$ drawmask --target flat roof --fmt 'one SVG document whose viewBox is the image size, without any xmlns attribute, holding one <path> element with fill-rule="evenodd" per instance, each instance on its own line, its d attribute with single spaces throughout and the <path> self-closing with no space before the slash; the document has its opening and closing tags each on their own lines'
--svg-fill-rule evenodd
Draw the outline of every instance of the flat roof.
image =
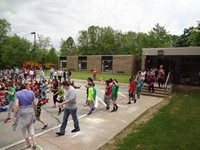
<svg viewBox="0 0 200 150">
<path fill-rule="evenodd" d="M 200 55 L 200 47 L 175 47 L 171 48 L 143 48 L 142 51 L 142 55 L 145 56 L 155 56 L 159 55 L 170 56 L 174 56 L 189 55 Z"/>
</svg>

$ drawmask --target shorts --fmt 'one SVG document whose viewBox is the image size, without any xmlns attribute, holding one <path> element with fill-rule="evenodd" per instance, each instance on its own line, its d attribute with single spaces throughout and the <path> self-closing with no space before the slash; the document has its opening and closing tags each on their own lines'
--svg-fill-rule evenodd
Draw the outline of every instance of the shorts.
<svg viewBox="0 0 200 150">
<path fill-rule="evenodd" d="M 94 101 L 92 100 L 88 100 L 87 103 L 88 106 L 92 108 L 94 107 Z"/>
<path fill-rule="evenodd" d="M 115 96 L 111 96 L 111 100 L 114 101 L 118 100 L 117 99 L 117 97 Z"/>
<path fill-rule="evenodd" d="M 133 92 L 129 92 L 129 97 L 134 97 L 134 93 Z"/>
</svg>

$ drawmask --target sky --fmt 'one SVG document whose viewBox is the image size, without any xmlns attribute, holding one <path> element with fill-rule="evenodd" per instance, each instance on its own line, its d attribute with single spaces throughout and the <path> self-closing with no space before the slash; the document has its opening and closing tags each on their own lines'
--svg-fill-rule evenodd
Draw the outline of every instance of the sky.
<svg viewBox="0 0 200 150">
<path fill-rule="evenodd" d="M 197 21 L 200 21 L 200 0 L 0 0 L 0 19 L 6 19 L 11 25 L 11 35 L 14 33 L 33 42 L 34 38 L 31 32 L 36 32 L 36 34 L 42 35 L 45 37 L 50 37 L 53 45 L 57 50 L 59 50 L 61 38 L 65 40 L 70 36 L 76 41 L 78 36 L 78 32 L 82 30 L 87 30 L 91 25 L 102 27 L 111 27 L 115 30 L 126 32 L 130 31 L 137 32 L 143 32 L 148 33 L 158 23 L 166 29 L 171 34 L 181 35 L 183 33 L 184 29 L 193 26 L 197 26 Z"/>
</svg>

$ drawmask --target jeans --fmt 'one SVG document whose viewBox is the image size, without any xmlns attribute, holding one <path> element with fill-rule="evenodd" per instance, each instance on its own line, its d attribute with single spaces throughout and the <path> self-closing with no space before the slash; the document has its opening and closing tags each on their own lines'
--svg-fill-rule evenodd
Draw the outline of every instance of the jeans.
<svg viewBox="0 0 200 150">
<path fill-rule="evenodd" d="M 65 134 L 65 129 L 67 125 L 69 115 L 71 114 L 74 124 L 74 128 L 77 130 L 79 130 L 80 129 L 79 124 L 79 122 L 77 116 L 77 108 L 75 109 L 70 109 L 64 108 L 64 112 L 63 121 L 60 129 L 60 133 Z"/>
</svg>

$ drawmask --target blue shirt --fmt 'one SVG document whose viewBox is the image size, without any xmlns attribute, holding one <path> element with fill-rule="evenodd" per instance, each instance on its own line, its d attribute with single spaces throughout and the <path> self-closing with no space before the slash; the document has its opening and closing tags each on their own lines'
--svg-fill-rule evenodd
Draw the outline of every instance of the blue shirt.
<svg viewBox="0 0 200 150">
<path fill-rule="evenodd" d="M 29 90 L 25 90 L 23 91 L 24 90 L 16 92 L 15 96 L 16 97 L 14 98 L 19 100 L 19 107 L 23 107 L 33 105 L 33 100 L 35 97 L 35 95 L 33 91 Z"/>
</svg>

